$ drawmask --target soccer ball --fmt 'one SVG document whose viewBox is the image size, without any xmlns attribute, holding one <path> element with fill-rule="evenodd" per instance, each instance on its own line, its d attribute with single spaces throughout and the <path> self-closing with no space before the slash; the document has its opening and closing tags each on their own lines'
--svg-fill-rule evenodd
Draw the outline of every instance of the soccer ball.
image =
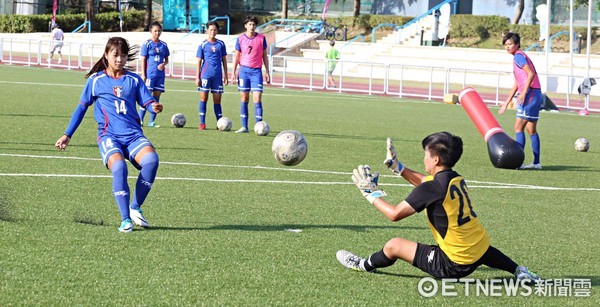
<svg viewBox="0 0 600 307">
<path fill-rule="evenodd" d="M 575 150 L 579 152 L 587 152 L 589 149 L 590 145 L 589 141 L 585 138 L 580 138 L 576 140 L 575 145 Z"/>
<path fill-rule="evenodd" d="M 305 137 L 300 132 L 293 130 L 286 130 L 279 133 L 274 139 L 272 145 L 272 151 L 275 158 L 279 163 L 288 166 L 293 166 L 298 164 L 303 161 L 307 154 L 308 146 Z"/>
<path fill-rule="evenodd" d="M 185 126 L 186 122 L 186 117 L 181 113 L 177 113 L 172 116 L 171 121 L 174 127 L 180 128 Z"/>
<path fill-rule="evenodd" d="M 268 123 L 264 121 L 260 121 L 255 124 L 254 129 L 255 134 L 259 136 L 266 136 L 268 135 L 270 131 L 270 127 Z"/>
<path fill-rule="evenodd" d="M 230 131 L 232 127 L 232 122 L 230 118 L 226 117 L 221 117 L 217 122 L 217 129 L 221 131 Z"/>
</svg>

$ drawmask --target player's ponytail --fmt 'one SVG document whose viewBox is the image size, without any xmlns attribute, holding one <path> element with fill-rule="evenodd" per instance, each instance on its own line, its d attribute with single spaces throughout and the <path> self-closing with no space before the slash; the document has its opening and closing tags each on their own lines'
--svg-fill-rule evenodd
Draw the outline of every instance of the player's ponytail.
<svg viewBox="0 0 600 307">
<path fill-rule="evenodd" d="M 121 54 L 127 54 L 128 58 L 127 62 L 135 61 L 138 53 L 138 45 L 130 46 L 127 40 L 121 37 L 113 37 L 108 40 L 106 45 L 105 50 L 102 56 L 94 65 L 91 69 L 85 76 L 85 79 L 92 75 L 98 72 L 105 70 L 108 66 L 108 62 L 105 55 L 115 49 L 120 51 Z M 128 64 L 125 68 L 127 70 L 131 70 L 131 68 Z"/>
</svg>

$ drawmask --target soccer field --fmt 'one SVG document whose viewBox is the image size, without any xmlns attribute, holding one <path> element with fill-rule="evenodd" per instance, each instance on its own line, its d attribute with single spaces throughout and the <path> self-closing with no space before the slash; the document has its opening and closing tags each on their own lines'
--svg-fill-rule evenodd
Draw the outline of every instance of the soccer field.
<svg viewBox="0 0 600 307">
<path fill-rule="evenodd" d="M 272 130 L 267 137 L 218 131 L 210 102 L 206 131 L 198 131 L 198 94 L 192 81 L 168 79 L 161 101 L 166 108 L 157 118 L 160 129 L 144 128 L 146 135 L 155 146 L 162 162 L 152 191 L 142 209 L 153 227 L 123 234 L 116 231 L 121 219 L 111 192 L 112 176 L 99 159 L 92 108 L 88 112 L 65 153 L 52 146 L 66 128 L 85 82 L 84 72 L 0 65 L 0 132 L 0 293 L 0 305 L 377 305 L 382 306 L 471 304 L 480 305 L 598 306 L 600 302 L 600 224 L 597 218 L 600 184 L 600 116 L 583 117 L 567 113 L 542 113 L 538 128 L 541 137 L 543 171 L 498 170 L 491 165 L 485 143 L 463 109 L 455 105 L 403 99 L 283 89 L 267 87 L 263 99 L 266 119 Z M 547 279 L 586 281 L 589 297 L 561 296 L 559 291 L 527 295 L 477 294 L 462 283 L 453 284 L 456 296 L 438 294 L 429 299 L 419 294 L 418 283 L 428 275 L 402 261 L 373 275 L 346 270 L 336 261 L 335 252 L 343 248 L 365 257 L 378 250 L 391 238 L 399 237 L 434 245 L 424 212 L 393 224 L 363 198 L 350 179 L 352 168 L 364 163 L 381 172 L 380 185 L 389 195 L 386 199 L 397 204 L 407 196 L 413 186 L 388 172 L 384 165 L 386 136 L 393 138 L 400 161 L 410 168 L 424 172 L 421 140 L 428 134 L 445 130 L 463 137 L 464 155 L 454 169 L 465 177 L 476 212 L 489 233 L 494 246 Z M 272 157 L 271 144 L 276 133 L 290 128 L 304 133 L 309 147 L 306 159 L 294 168 L 280 165 Z M 234 121 L 233 129 L 239 128 L 239 94 L 234 86 L 227 86 L 222 111 Z M 481 281 L 513 278 L 505 272 L 482 267 L 469 277 Z M 508 111 L 497 119 L 511 137 L 515 111 Z M 170 127 L 170 116 L 176 113 L 186 114 L 188 122 L 185 128 Z M 574 141 L 584 136 L 592 143 L 589 153 L 575 152 Z M 128 163 L 130 187 L 134 187 L 138 172 Z M 533 160 L 528 137 L 525 163 Z"/>
</svg>

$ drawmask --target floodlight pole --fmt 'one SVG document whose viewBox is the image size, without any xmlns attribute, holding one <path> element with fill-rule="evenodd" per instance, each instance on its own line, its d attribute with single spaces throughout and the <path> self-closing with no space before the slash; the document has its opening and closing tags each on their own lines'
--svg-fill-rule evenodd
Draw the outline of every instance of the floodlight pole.
<svg viewBox="0 0 600 307">
<path fill-rule="evenodd" d="M 589 0 L 588 3 L 588 17 L 587 32 L 586 53 L 587 62 L 586 69 L 586 79 L 588 79 L 589 81 L 590 73 L 590 61 L 591 39 L 591 22 L 592 14 L 593 0 Z M 589 110 L 589 93 L 585 95 L 585 107 L 584 107 L 586 111 Z"/>
</svg>

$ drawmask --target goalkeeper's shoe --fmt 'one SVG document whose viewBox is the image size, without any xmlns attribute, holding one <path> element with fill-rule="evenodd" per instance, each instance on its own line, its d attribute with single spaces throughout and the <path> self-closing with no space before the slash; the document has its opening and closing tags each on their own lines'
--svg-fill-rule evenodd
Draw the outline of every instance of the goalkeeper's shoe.
<svg viewBox="0 0 600 307">
<path fill-rule="evenodd" d="M 118 229 L 119 232 L 128 233 L 132 232 L 134 227 L 134 226 L 131 219 L 127 219 L 123 220 L 119 228 Z"/>
<path fill-rule="evenodd" d="M 344 250 L 340 250 L 336 253 L 336 257 L 339 262 L 344 266 L 349 269 L 355 270 L 358 271 L 367 272 L 367 271 L 364 267 L 364 263 L 366 260 L 348 251 Z"/>
<path fill-rule="evenodd" d="M 137 209 L 130 208 L 130 215 L 131 219 L 135 224 L 135 225 L 147 228 L 151 226 L 149 224 L 143 215 L 141 208 L 136 210 Z"/>
<path fill-rule="evenodd" d="M 241 128 L 235 131 L 235 133 L 249 133 L 249 131 L 247 127 L 241 127 Z"/>
<path fill-rule="evenodd" d="M 518 266 L 515 275 L 518 281 L 519 280 L 530 280 L 534 281 L 537 280 L 541 280 L 541 277 L 536 273 L 531 271 L 526 267 L 522 266 Z"/>
</svg>

